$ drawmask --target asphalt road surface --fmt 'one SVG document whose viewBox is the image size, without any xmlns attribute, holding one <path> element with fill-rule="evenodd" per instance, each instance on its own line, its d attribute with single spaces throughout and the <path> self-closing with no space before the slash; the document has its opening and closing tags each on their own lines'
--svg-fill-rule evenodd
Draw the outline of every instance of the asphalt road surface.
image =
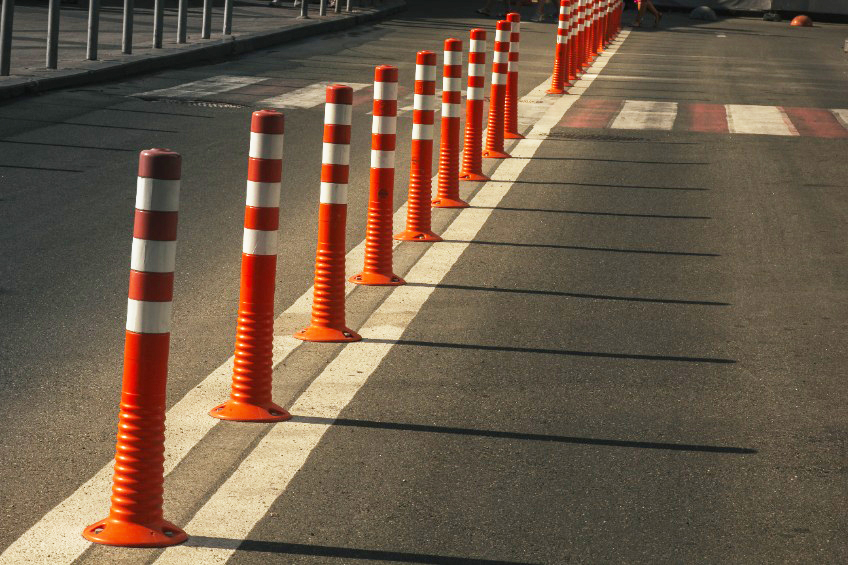
<svg viewBox="0 0 848 565">
<path fill-rule="evenodd" d="M 301 296 L 312 287 L 323 113 L 318 82 L 355 85 L 347 245 L 353 250 L 364 238 L 370 142 L 370 84 L 375 64 L 398 65 L 401 87 L 395 206 L 405 202 L 415 52 L 493 25 L 463 3 L 429 0 L 386 22 L 211 64 L 12 101 L 0 106 L 0 376 L 0 563 L 309 563 L 839 563 L 848 561 L 846 389 L 848 158 L 848 60 L 841 49 L 848 25 L 824 24 L 805 29 L 740 17 L 705 23 L 668 13 L 661 28 L 628 30 L 567 97 L 544 96 L 539 90 L 551 74 L 554 24 L 522 23 L 520 81 L 523 141 L 509 144 L 517 159 L 485 163 L 495 182 L 462 184 L 472 209 L 434 212 L 434 227 L 449 240 L 442 244 L 402 243 L 396 250 L 396 271 L 411 284 L 397 289 L 356 288 L 348 297 L 348 322 L 367 338 L 359 345 L 294 344 L 287 336 L 309 323 Z M 165 514 L 192 536 L 187 546 L 160 551 L 80 545 L 82 527 L 108 513 L 108 489 L 81 490 L 114 456 L 138 149 L 167 146 L 184 155 L 169 384 L 169 441 L 182 446 L 167 475 Z M 221 398 L 209 378 L 233 353 L 250 112 L 269 98 L 288 95 L 277 294 L 275 400 L 293 411 L 294 421 L 275 425 L 222 424 L 205 414 Z M 69 499 L 90 505 L 60 514 Z"/>
</svg>

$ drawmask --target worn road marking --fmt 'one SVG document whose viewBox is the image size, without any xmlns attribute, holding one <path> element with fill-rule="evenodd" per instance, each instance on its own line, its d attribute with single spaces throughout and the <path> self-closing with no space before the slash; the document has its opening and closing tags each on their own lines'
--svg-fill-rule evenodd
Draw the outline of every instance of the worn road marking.
<svg viewBox="0 0 848 565">
<path fill-rule="evenodd" d="M 624 104 L 618 115 L 610 127 L 616 129 L 672 130 L 677 113 L 677 103 L 671 102 L 636 101 L 628 100 Z"/>
<path fill-rule="evenodd" d="M 261 100 L 256 103 L 257 106 L 276 108 L 295 108 L 306 109 L 315 107 L 324 103 L 326 98 L 326 87 L 332 83 L 329 81 L 322 81 L 276 96 Z M 352 88 L 355 92 L 370 86 L 372 84 L 358 83 L 343 83 Z"/>
<path fill-rule="evenodd" d="M 192 100 L 237 89 L 267 80 L 270 77 L 239 76 L 231 75 L 219 75 L 205 79 L 182 84 L 172 87 L 139 93 L 134 96 L 145 98 L 164 98 Z"/>
<path fill-rule="evenodd" d="M 726 104 L 728 128 L 731 133 L 786 136 L 799 135 L 785 113 L 775 106 L 744 105 Z"/>
</svg>

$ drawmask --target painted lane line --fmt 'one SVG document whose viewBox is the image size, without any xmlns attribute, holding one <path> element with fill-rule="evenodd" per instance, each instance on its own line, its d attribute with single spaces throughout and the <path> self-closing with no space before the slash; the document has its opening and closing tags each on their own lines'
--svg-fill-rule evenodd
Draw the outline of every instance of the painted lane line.
<svg viewBox="0 0 848 565">
<path fill-rule="evenodd" d="M 842 126 L 848 129 L 848 109 L 832 109 L 831 111 L 835 116 Z"/>
<path fill-rule="evenodd" d="M 404 277 L 429 286 L 397 286 L 359 330 L 364 341 L 347 344 L 294 403 L 290 411 L 296 416 L 292 421 L 273 427 L 185 527 L 192 536 L 243 540 L 284 491 L 331 425 L 378 367 L 429 298 L 435 288 L 450 271 L 513 185 L 513 181 L 488 181 L 472 200 L 472 208 L 463 209 L 443 234 L 446 241 L 430 247 Z M 519 141 L 511 151 L 514 158 L 501 163 L 493 177 L 517 179 L 552 129 L 577 98 L 564 95 L 550 106 L 525 139 Z M 186 563 L 223 564 L 234 554 L 235 548 L 184 546 L 167 548 L 155 563 L 161 565 L 179 565 Z M 298 421 L 298 416 L 325 419 L 327 424 Z M 613 52 L 618 46 L 614 44 L 608 49 Z"/>
<path fill-rule="evenodd" d="M 785 113 L 776 106 L 742 105 L 726 104 L 728 128 L 730 133 L 756 134 L 761 135 L 794 136 L 799 134 Z"/>
<path fill-rule="evenodd" d="M 332 83 L 329 81 L 322 81 L 276 96 L 260 100 L 255 104 L 260 107 L 283 108 L 292 108 L 307 109 L 317 107 L 325 102 L 325 91 L 327 86 Z M 352 88 L 355 92 L 371 86 L 370 84 L 360 83 L 343 83 Z"/>
<path fill-rule="evenodd" d="M 219 75 L 209 78 L 182 84 L 172 87 L 138 93 L 133 96 L 145 98 L 197 99 L 206 96 L 230 91 L 264 81 L 271 77 L 238 76 L 232 75 Z"/>
<path fill-rule="evenodd" d="M 617 117 L 610 126 L 613 129 L 667 130 L 672 130 L 677 113 L 677 103 L 671 102 L 633 101 L 628 99 L 624 104 Z"/>
<path fill-rule="evenodd" d="M 0 554 L 0 565 L 27 562 L 72 563 L 91 545 L 80 534 L 82 526 L 100 519 L 103 510 L 109 507 L 114 462 L 110 461 L 73 493 L 51 510 Z M 168 410 L 166 417 L 166 430 L 164 474 L 169 475 L 189 452 L 219 421 L 205 415 L 207 408 L 220 402 L 220 398 L 229 396 L 230 391 L 234 358 L 230 357 Z M 274 337 L 273 364 L 274 370 L 304 342 L 287 335 Z M 278 316 L 277 320 L 295 316 L 309 317 L 315 288 L 311 287 Z M 364 239 L 346 254 L 346 265 L 360 265 L 364 260 Z M 407 207 L 405 202 L 393 215 L 393 231 L 401 231 L 405 224 Z M 531 92 L 543 98 L 548 78 Z M 347 283 L 345 293 L 350 294 L 358 285 Z M 393 241 L 396 247 L 400 241 Z"/>
</svg>

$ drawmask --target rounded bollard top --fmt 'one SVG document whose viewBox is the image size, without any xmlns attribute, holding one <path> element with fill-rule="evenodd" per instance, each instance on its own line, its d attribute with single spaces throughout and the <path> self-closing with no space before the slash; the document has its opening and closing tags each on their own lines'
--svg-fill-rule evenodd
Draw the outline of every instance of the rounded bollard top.
<svg viewBox="0 0 848 565">
<path fill-rule="evenodd" d="M 520 22 L 520 14 L 516 12 L 511 12 L 506 15 L 506 17 L 507 21 L 512 22 Z"/>
<path fill-rule="evenodd" d="M 507 20 L 498 20 L 496 26 L 496 30 L 501 31 L 510 31 L 511 29 L 511 22 Z"/>
<path fill-rule="evenodd" d="M 810 17 L 805 15 L 799 15 L 794 18 L 790 21 L 790 26 L 803 27 L 812 27 L 813 23 Z"/>
<path fill-rule="evenodd" d="M 470 30 L 470 38 L 473 40 L 486 40 L 486 30 L 479 28 L 475 28 Z"/>
<path fill-rule="evenodd" d="M 398 68 L 390 65 L 380 65 L 375 68 L 375 82 L 398 82 Z"/>
<path fill-rule="evenodd" d="M 436 55 L 433 51 L 424 50 L 422 51 L 418 51 L 416 55 L 416 64 L 421 65 L 429 65 L 436 66 Z"/>
<path fill-rule="evenodd" d="M 251 120 L 251 132 L 255 133 L 270 134 L 284 134 L 284 115 L 280 112 L 268 109 L 263 109 L 258 111 L 253 112 Z"/>
<path fill-rule="evenodd" d="M 463 51 L 462 41 L 458 39 L 454 38 L 449 38 L 444 41 L 444 51 Z"/>
<path fill-rule="evenodd" d="M 181 155 L 169 149 L 161 148 L 154 148 L 140 151 L 139 160 L 138 175 L 139 177 L 163 180 L 180 180 L 181 176 Z"/>
<path fill-rule="evenodd" d="M 344 104 L 351 105 L 353 96 L 353 90 L 351 86 L 340 84 L 333 84 L 326 87 L 326 103 Z"/>
</svg>

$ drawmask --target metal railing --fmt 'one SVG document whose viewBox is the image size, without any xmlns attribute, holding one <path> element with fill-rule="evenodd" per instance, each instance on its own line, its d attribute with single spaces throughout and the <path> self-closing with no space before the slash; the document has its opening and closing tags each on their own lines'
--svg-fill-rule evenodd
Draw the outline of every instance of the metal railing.
<svg viewBox="0 0 848 565">
<path fill-rule="evenodd" d="M 11 69 L 12 37 L 15 0 L 0 0 L 0 76 L 9 76 Z M 61 0 L 48 0 L 46 51 L 46 69 L 58 69 Z M 86 60 L 98 60 L 98 54 L 100 9 L 100 0 L 89 0 L 86 42 Z M 134 0 L 123 0 L 121 53 L 128 55 L 133 53 L 133 36 Z M 164 0 L 154 0 L 152 48 L 162 49 L 164 32 Z M 187 38 L 188 0 L 178 0 L 176 44 L 186 44 Z M 212 0 L 203 0 L 201 30 L 201 39 L 210 39 L 212 26 Z M 233 31 L 233 0 L 225 0 L 222 30 L 223 35 L 231 35 Z M 345 3 L 344 12 L 351 12 L 351 0 L 336 0 L 333 12 L 337 14 L 342 11 L 341 4 Z M 309 19 L 309 0 L 303 0 L 299 2 L 301 10 L 299 18 Z M 327 16 L 328 0 L 319 0 L 318 16 Z M 283 6 L 283 0 L 274 0 L 272 4 Z"/>
</svg>

